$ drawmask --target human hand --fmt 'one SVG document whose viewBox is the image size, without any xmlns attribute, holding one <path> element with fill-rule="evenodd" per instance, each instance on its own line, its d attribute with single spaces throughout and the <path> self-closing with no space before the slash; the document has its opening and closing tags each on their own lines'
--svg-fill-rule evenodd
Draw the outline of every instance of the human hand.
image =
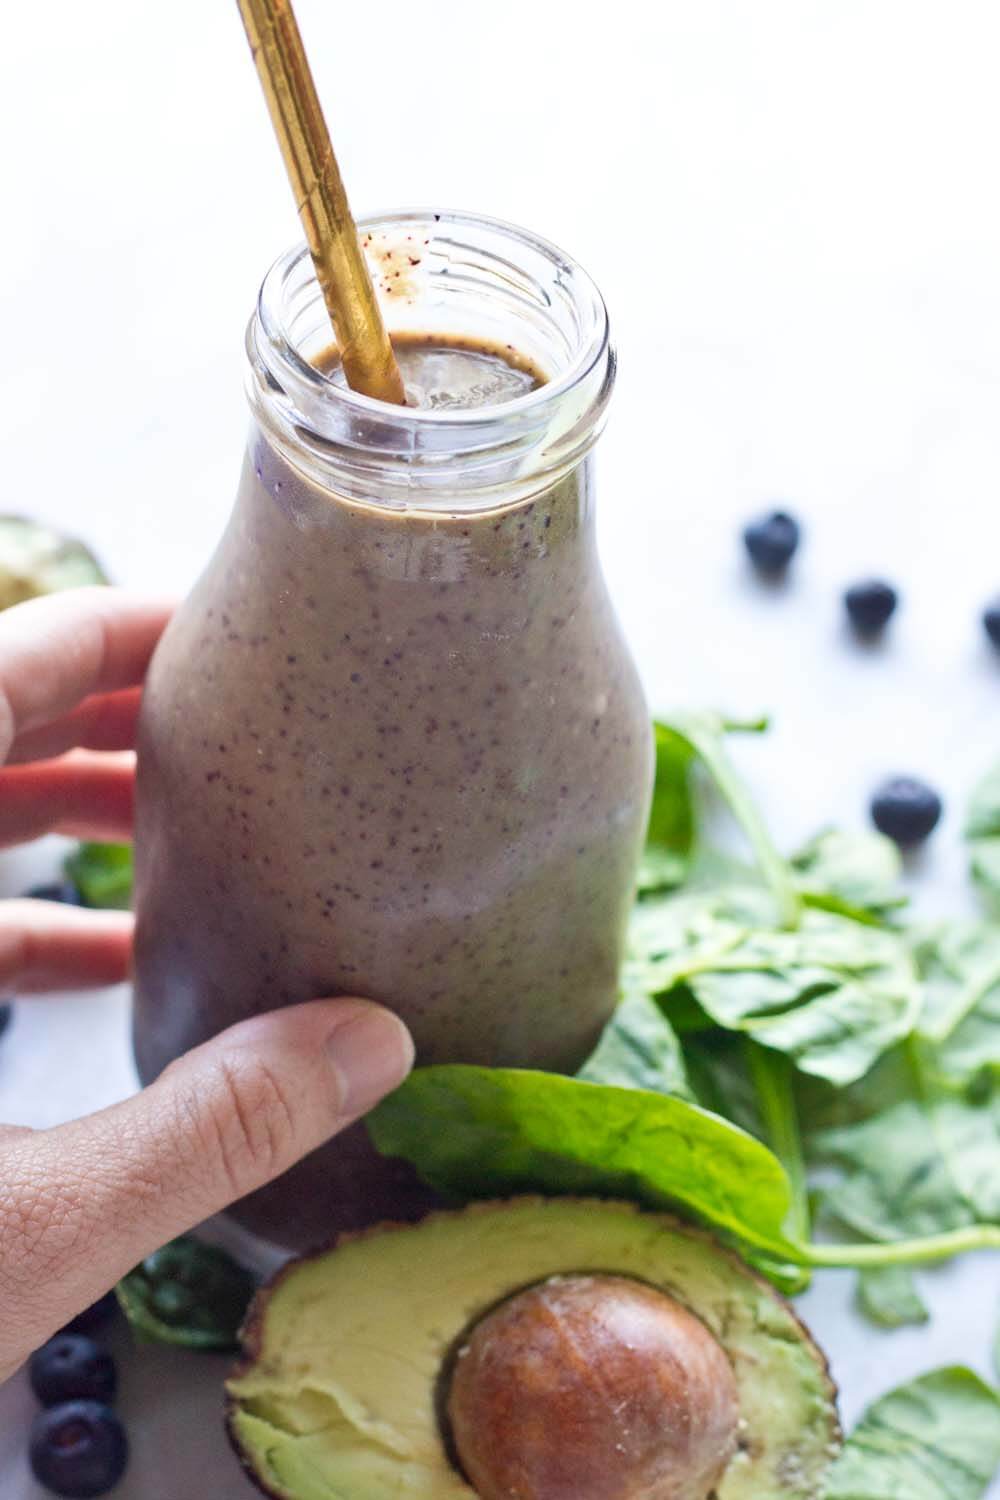
<svg viewBox="0 0 1000 1500">
<path fill-rule="evenodd" d="M 404 1078 L 412 1063 L 412 1044 L 403 1023 L 382 1007 L 360 999 L 335 999 L 289 1007 L 242 1022 L 173 1063 L 152 1085 L 123 1103 L 49 1130 L 0 1125 L 0 1382 L 12 1373 L 29 1353 L 154 1249 L 279 1174 L 366 1111 Z M 145 671 L 170 612 L 169 606 L 112 589 L 93 588 L 38 599 L 0 614 L 0 847 L 54 832 L 102 841 L 131 836 L 135 731 Z M 133 921 L 129 913 L 85 911 L 44 901 L 13 900 L 0 903 L 0 986 L 20 993 L 111 984 L 127 977 Z"/>
</svg>

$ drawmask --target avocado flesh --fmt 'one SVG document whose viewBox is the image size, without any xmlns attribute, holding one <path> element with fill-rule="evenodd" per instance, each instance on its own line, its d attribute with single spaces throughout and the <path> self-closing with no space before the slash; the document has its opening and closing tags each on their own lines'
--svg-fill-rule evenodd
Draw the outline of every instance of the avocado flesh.
<svg viewBox="0 0 1000 1500">
<path fill-rule="evenodd" d="M 0 518 L 0 610 L 39 596 L 68 588 L 107 583 L 106 576 L 93 554 L 82 542 L 62 535 L 31 519 L 3 514 Z"/>
<path fill-rule="evenodd" d="M 286 1500 L 468 1500 L 476 1494 L 448 1461 L 435 1404 L 442 1365 L 467 1327 L 497 1303 L 529 1285 L 567 1272 L 611 1272 L 635 1277 L 669 1293 L 695 1313 L 722 1343 L 733 1365 L 741 1411 L 740 1447 L 717 1489 L 717 1500 L 762 1500 L 817 1497 L 840 1440 L 834 1393 L 824 1360 L 792 1312 L 774 1290 L 708 1237 L 665 1215 L 643 1213 L 630 1204 L 593 1200 L 524 1198 L 432 1215 L 418 1225 L 384 1228 L 346 1239 L 332 1250 L 289 1264 L 256 1299 L 244 1332 L 245 1357 L 228 1383 L 230 1435 L 248 1472 L 266 1492 Z"/>
</svg>

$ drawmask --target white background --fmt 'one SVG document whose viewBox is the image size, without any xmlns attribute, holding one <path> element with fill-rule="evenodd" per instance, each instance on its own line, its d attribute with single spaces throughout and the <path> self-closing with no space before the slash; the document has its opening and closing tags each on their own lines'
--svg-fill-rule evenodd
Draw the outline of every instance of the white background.
<svg viewBox="0 0 1000 1500">
<path fill-rule="evenodd" d="M 621 0 L 600 9 L 560 0 L 347 6 L 340 0 L 299 0 L 299 14 L 356 211 L 430 202 L 513 218 L 562 243 L 594 273 L 609 301 L 622 363 L 619 387 L 600 462 L 602 548 L 611 584 L 654 704 L 705 704 L 776 715 L 768 742 L 740 747 L 741 759 L 786 844 L 831 819 L 860 824 L 872 782 L 895 769 L 924 773 L 944 790 L 948 816 L 910 878 L 924 911 L 957 910 L 966 900 L 959 837 L 961 799 L 1000 747 L 1000 659 L 984 645 L 977 614 L 1000 585 L 1000 105 L 997 12 L 988 2 L 908 0 Z M 93 540 L 118 580 L 183 590 L 207 555 L 227 516 L 243 440 L 242 332 L 263 269 L 297 235 L 294 215 L 234 5 L 199 0 L 50 0 L 7 10 L 0 59 L 0 178 L 6 230 L 0 243 L 0 506 L 44 516 Z M 988 1371 L 987 1348 L 997 1316 L 997 1262 L 981 1258 L 921 1278 L 936 1313 L 931 1329 L 876 1334 L 852 1315 L 850 1277 L 831 1272 L 804 1301 L 804 1312 L 832 1356 L 846 1419 L 899 1378 L 956 1358 Z M 24 1004 L 0 1053 L 0 1117 L 49 1124 L 130 1090 L 124 993 Z M 126 1359 L 123 1404 L 137 1442 L 121 1500 L 248 1494 L 217 1432 L 219 1364 L 155 1351 Z M 742 520 L 777 499 L 802 515 L 807 539 L 789 588 L 772 593 L 748 577 L 736 538 Z M 859 650 L 841 628 L 839 589 L 873 570 L 899 582 L 904 604 L 882 649 Z M 0 1393 L 0 1489 L 5 1500 L 34 1497 L 21 1454 L 32 1399 L 18 1380 Z M 5 891 L 55 867 L 51 845 L 0 864 Z"/>
</svg>

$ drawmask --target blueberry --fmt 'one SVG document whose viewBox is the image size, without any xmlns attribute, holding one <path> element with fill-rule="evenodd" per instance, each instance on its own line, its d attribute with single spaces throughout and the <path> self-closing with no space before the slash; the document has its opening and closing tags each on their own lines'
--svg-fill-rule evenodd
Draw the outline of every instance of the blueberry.
<svg viewBox="0 0 1000 1500">
<path fill-rule="evenodd" d="M 993 646 L 1000 650 L 1000 596 L 996 596 L 984 609 L 982 617 L 983 625 L 987 635 Z"/>
<path fill-rule="evenodd" d="M 109 1491 L 120 1479 L 127 1465 L 128 1445 L 124 1429 L 117 1415 L 108 1407 L 96 1401 L 80 1400 L 45 1409 L 37 1415 L 30 1428 L 29 1457 L 34 1476 L 44 1487 L 69 1500 L 93 1500 Z"/>
<path fill-rule="evenodd" d="M 76 886 L 72 882 L 63 881 L 41 884 L 33 887 L 25 893 L 28 898 L 74 905 L 81 905 L 80 894 Z"/>
<path fill-rule="evenodd" d="M 110 1321 L 118 1311 L 118 1302 L 114 1291 L 110 1291 L 97 1301 L 84 1309 L 67 1323 L 60 1332 L 66 1333 L 91 1335 Z"/>
<path fill-rule="evenodd" d="M 891 584 L 879 579 L 869 579 L 852 585 L 845 591 L 844 598 L 845 607 L 852 626 L 860 635 L 874 635 L 885 626 L 897 607 L 898 594 Z"/>
<path fill-rule="evenodd" d="M 915 778 L 901 776 L 889 779 L 876 790 L 871 803 L 871 815 L 877 829 L 901 845 L 914 845 L 925 839 L 937 825 L 942 812 L 942 799 L 931 787 Z"/>
<path fill-rule="evenodd" d="M 743 537 L 748 554 L 756 568 L 764 574 L 775 575 L 781 573 L 787 566 L 797 549 L 801 534 L 798 522 L 790 515 L 781 511 L 775 511 L 753 521 L 744 528 Z"/>
<path fill-rule="evenodd" d="M 117 1374 L 113 1358 L 90 1338 L 77 1333 L 59 1333 L 33 1354 L 29 1363 L 29 1378 L 36 1397 L 46 1407 L 80 1398 L 103 1402 L 113 1401 L 117 1384 Z"/>
<path fill-rule="evenodd" d="M 0 1001 L 0 1036 L 4 1033 L 8 1027 L 12 1018 L 13 1009 L 10 1001 Z"/>
</svg>

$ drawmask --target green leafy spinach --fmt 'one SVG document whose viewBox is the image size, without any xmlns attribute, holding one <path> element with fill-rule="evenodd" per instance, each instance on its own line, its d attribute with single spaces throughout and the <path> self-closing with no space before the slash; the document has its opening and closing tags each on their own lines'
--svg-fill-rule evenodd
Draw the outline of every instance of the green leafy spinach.
<svg viewBox="0 0 1000 1500">
<path fill-rule="evenodd" d="M 131 899 L 133 876 L 132 846 L 115 844 L 83 843 L 68 856 L 64 863 L 65 873 L 76 886 L 85 905 L 98 908 L 127 909 Z"/>
<path fill-rule="evenodd" d="M 686 1075 L 683 1056 L 677 1036 L 658 1005 L 644 993 L 638 991 L 623 998 L 605 1029 L 598 1047 L 576 1076 L 585 1081 L 622 1087 L 648 1090 L 693 1099 Z"/>
<path fill-rule="evenodd" d="M 907 1266 L 888 1265 L 860 1271 L 858 1278 L 858 1304 L 862 1312 L 873 1322 L 885 1328 L 924 1324 L 929 1320 L 929 1312 L 919 1292 L 913 1273 Z"/>
<path fill-rule="evenodd" d="M 902 863 L 897 847 L 885 836 L 875 832 L 851 833 L 833 827 L 822 831 L 791 856 L 789 863 L 796 877 L 800 893 L 807 904 L 865 922 L 882 925 L 907 903 L 900 889 Z"/>
<path fill-rule="evenodd" d="M 828 1477 L 823 1500 L 979 1500 L 1000 1462 L 1000 1397 L 976 1375 L 963 1367 L 951 1367 L 932 1372 L 893 1390 L 872 1405 L 852 1433 Z"/>
<path fill-rule="evenodd" d="M 409 1159 L 433 1188 L 461 1199 L 530 1191 L 630 1198 L 651 1207 L 680 1206 L 708 1224 L 775 1258 L 796 1260 L 795 1248 L 784 1229 L 791 1199 L 788 1179 L 774 1155 L 753 1137 L 686 1100 L 634 1088 L 615 1087 L 525 1070 L 443 1065 L 419 1069 L 368 1117 L 368 1128 L 380 1152 Z"/>
<path fill-rule="evenodd" d="M 806 909 L 793 930 L 767 923 L 768 897 L 756 888 L 730 888 L 646 902 L 637 909 L 627 974 L 633 983 L 660 999 L 670 1016 L 670 992 L 680 986 L 690 993 L 712 1024 L 746 1033 L 763 1045 L 788 1055 L 799 1069 L 843 1086 L 863 1076 L 882 1053 L 911 1032 L 920 1012 L 918 978 L 912 957 L 901 937 L 826 910 Z"/>
<path fill-rule="evenodd" d="M 235 1351 L 239 1345 L 238 1332 L 256 1287 L 256 1279 L 222 1249 L 184 1235 L 150 1255 L 118 1284 L 115 1294 L 136 1336 L 143 1342 L 160 1343 L 206 1351 Z"/>
<path fill-rule="evenodd" d="M 1000 762 L 983 777 L 974 790 L 966 815 L 965 834 L 970 846 L 970 868 L 972 876 L 989 908 L 1000 915 Z"/>
</svg>

